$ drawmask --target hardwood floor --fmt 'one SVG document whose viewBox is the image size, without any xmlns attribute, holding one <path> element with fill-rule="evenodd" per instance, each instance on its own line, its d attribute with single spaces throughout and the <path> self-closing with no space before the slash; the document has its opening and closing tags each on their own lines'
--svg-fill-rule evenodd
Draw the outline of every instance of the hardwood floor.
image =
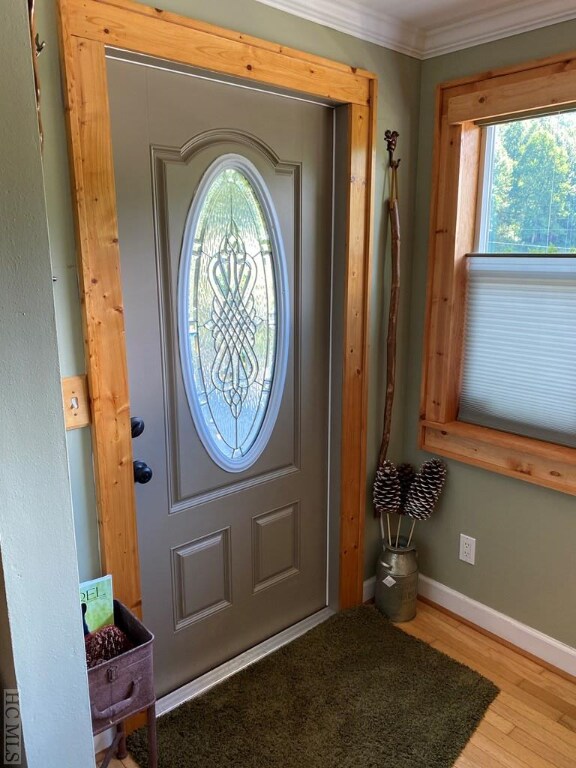
<svg viewBox="0 0 576 768">
<path fill-rule="evenodd" d="M 402 629 L 476 670 L 497 684 L 501 692 L 488 710 L 482 722 L 456 763 L 454 768 L 576 768 L 576 681 L 570 681 L 450 616 L 427 604 L 419 602 L 417 617 L 411 622 L 400 625 Z M 112 761 L 109 768 L 138 768 L 131 759 L 120 761 Z"/>
</svg>

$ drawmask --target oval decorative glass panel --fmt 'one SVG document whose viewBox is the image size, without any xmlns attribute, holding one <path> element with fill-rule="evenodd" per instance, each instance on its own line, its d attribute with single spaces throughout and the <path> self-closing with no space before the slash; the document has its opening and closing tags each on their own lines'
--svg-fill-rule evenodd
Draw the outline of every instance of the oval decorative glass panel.
<svg viewBox="0 0 576 768">
<path fill-rule="evenodd" d="M 194 197 L 187 219 L 180 263 L 179 288 L 179 334 L 181 359 L 187 397 L 198 434 L 207 452 L 218 465 L 230 472 L 239 472 L 251 466 L 262 453 L 270 437 L 279 409 L 285 378 L 288 349 L 288 297 L 286 265 L 278 223 L 272 201 L 264 181 L 253 164 L 240 155 L 224 155 L 207 170 Z"/>
</svg>

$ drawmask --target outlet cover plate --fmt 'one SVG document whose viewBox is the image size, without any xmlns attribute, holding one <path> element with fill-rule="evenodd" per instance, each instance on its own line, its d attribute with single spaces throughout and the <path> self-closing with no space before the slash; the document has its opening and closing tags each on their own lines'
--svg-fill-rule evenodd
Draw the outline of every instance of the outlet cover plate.
<svg viewBox="0 0 576 768">
<path fill-rule="evenodd" d="M 475 565 L 475 557 L 476 539 L 472 537 L 462 534 L 460 534 L 460 547 L 459 556 L 461 560 L 470 564 Z"/>
</svg>

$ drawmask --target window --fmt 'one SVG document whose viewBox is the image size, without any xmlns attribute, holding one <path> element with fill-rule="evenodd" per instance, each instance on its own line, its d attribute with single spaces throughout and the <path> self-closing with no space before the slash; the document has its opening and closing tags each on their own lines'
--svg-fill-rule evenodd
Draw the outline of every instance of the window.
<svg viewBox="0 0 576 768">
<path fill-rule="evenodd" d="M 421 447 L 489 469 L 576 494 L 576 71 L 571 61 L 555 59 L 439 87 L 434 188 L 431 217 L 430 269 L 422 398 Z"/>
<path fill-rule="evenodd" d="M 570 112 L 505 122 L 484 128 L 485 155 L 481 164 L 478 220 L 478 255 L 467 256 L 467 291 L 462 382 L 458 420 L 576 447 L 576 112 Z"/>
<path fill-rule="evenodd" d="M 560 253 L 576 253 L 576 111 L 571 111 L 513 120 L 484 127 L 485 148 L 482 167 L 478 241 L 476 250 L 482 253 L 551 254 Z"/>
<path fill-rule="evenodd" d="M 179 333 L 181 358 L 187 397 L 198 434 L 208 453 L 217 464 L 229 472 L 240 472 L 252 465 L 262 453 L 271 435 L 278 413 L 285 380 L 288 346 L 287 276 L 282 241 L 272 200 L 264 181 L 254 165 L 240 155 L 226 154 L 217 159 L 207 170 L 192 201 L 184 235 L 179 278 Z"/>
<path fill-rule="evenodd" d="M 509 256 L 470 256 L 468 260 L 467 308 L 464 341 L 463 374 L 458 419 L 518 434 L 576 447 L 576 258 Z"/>
</svg>

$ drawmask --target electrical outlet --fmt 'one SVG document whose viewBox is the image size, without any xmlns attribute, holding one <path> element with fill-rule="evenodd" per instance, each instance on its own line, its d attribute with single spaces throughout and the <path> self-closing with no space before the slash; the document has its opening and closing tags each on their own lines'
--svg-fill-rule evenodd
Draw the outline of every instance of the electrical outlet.
<svg viewBox="0 0 576 768">
<path fill-rule="evenodd" d="M 475 557 L 476 539 L 472 537 L 462 534 L 460 534 L 460 545 L 459 558 L 463 561 L 473 565 L 475 564 Z"/>
</svg>

